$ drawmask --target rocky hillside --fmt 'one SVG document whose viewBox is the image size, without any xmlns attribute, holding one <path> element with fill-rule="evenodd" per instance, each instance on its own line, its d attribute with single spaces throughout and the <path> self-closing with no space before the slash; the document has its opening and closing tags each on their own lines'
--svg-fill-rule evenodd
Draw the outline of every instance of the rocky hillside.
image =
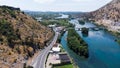
<svg viewBox="0 0 120 68">
<path fill-rule="evenodd" d="M 52 30 L 51 30 L 40 24 L 29 16 L 25 14 L 23 13 L 25 12 L 21 12 L 19 8 L 15 8 L 6 6 L 0 6 L 0 68 L 5 68 L 17 66 L 17 62 L 18 64 L 24 60 L 22 59 L 29 59 L 27 58 L 32 57 L 37 50 L 43 48 L 45 45 L 46 41 L 48 41 L 53 35 L 53 34 Z M 17 68 L 19 67 L 14 67 Z"/>
<path fill-rule="evenodd" d="M 93 12 L 92 12 L 87 16 L 91 17 L 88 19 L 96 21 L 97 24 L 102 25 L 104 25 L 107 29 L 108 27 L 108 30 L 120 32 L 120 0 L 114 0 L 112 1 L 103 7 Z"/>
</svg>

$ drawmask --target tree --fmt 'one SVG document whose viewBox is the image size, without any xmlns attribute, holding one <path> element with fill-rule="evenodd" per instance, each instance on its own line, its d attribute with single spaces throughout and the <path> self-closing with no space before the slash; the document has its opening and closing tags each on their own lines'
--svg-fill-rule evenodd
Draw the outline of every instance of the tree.
<svg viewBox="0 0 120 68">
<path fill-rule="evenodd" d="M 85 56 L 83 57 L 88 58 L 88 46 L 85 42 L 77 33 L 74 29 L 69 29 L 71 30 L 68 30 L 67 42 L 70 49 L 72 50 L 77 54 L 81 56 Z"/>
<path fill-rule="evenodd" d="M 83 27 L 81 31 L 82 31 L 83 36 L 88 36 L 89 28 Z"/>
<path fill-rule="evenodd" d="M 84 25 L 86 23 L 82 20 L 78 20 L 79 22 L 79 24 Z"/>
</svg>

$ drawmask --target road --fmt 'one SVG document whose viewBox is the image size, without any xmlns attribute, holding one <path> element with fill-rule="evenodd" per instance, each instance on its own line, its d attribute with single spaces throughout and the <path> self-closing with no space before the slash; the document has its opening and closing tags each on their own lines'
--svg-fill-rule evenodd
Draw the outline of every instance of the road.
<svg viewBox="0 0 120 68">
<path fill-rule="evenodd" d="M 55 29 L 54 32 L 55 30 L 55 35 L 52 42 L 51 41 L 50 45 L 41 51 L 35 60 L 33 60 L 33 63 L 32 61 L 31 66 L 33 66 L 35 68 L 45 68 L 45 64 L 47 57 L 48 54 L 53 45 L 56 43 L 58 36 L 58 31 L 57 33 Z"/>
</svg>

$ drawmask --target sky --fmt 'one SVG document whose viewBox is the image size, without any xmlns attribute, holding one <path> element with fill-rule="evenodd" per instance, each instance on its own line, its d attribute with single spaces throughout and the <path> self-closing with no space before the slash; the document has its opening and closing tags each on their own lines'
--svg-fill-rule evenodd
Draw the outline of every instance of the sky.
<svg viewBox="0 0 120 68">
<path fill-rule="evenodd" d="M 79 12 L 77 11 L 83 12 L 87 12 L 94 11 L 105 5 L 111 1 L 113 0 L 0 0 L 0 5 L 6 5 L 16 7 L 18 7 L 22 10 L 38 11 L 71 11 L 71 12 L 75 11 Z"/>
</svg>

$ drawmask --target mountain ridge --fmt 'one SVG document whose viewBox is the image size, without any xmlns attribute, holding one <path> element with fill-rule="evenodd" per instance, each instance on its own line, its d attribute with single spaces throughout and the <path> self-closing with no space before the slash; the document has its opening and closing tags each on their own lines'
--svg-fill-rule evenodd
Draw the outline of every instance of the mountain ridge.
<svg viewBox="0 0 120 68">
<path fill-rule="evenodd" d="M 120 0 L 112 0 L 111 2 L 97 10 L 86 14 L 86 17 L 90 18 L 88 19 L 90 20 L 94 20 L 98 25 L 102 25 L 106 27 L 108 30 L 116 32 L 120 32 L 120 18 L 119 20 L 120 16 L 119 13 L 120 15 Z"/>
<path fill-rule="evenodd" d="M 28 58 L 33 56 L 35 52 L 37 52 L 39 49 L 44 48 L 45 44 L 46 41 L 50 40 L 53 35 L 53 31 L 50 29 L 42 25 L 38 22 L 36 21 L 31 17 L 25 14 L 24 12 L 20 11 L 20 8 L 16 8 L 7 6 L 0 6 L 0 67 L 4 68 L 8 68 L 12 66 L 16 68 L 18 68 L 18 65 L 21 64 L 22 64 L 22 60 L 23 62 L 25 58 L 29 59 Z M 16 65 L 12 65 L 15 63 L 16 63 Z M 20 56 L 22 57 L 19 57 Z M 19 61 L 19 64 L 18 63 Z M 8 64 L 5 64 L 6 63 Z"/>
</svg>

